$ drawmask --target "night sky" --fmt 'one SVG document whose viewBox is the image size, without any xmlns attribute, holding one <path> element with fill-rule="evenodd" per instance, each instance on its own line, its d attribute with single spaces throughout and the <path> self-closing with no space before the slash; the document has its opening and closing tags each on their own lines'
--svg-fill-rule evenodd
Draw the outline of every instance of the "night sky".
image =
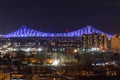
<svg viewBox="0 0 120 80">
<path fill-rule="evenodd" d="M 0 0 L 0 34 L 5 34 L 16 30 L 21 27 L 21 26 L 26 25 L 36 30 L 39 30 L 45 32 L 65 32 L 66 29 L 70 30 L 68 31 L 73 31 L 84 27 L 88 25 L 91 25 L 98 29 L 111 34 L 120 33 L 120 0 Z"/>
</svg>

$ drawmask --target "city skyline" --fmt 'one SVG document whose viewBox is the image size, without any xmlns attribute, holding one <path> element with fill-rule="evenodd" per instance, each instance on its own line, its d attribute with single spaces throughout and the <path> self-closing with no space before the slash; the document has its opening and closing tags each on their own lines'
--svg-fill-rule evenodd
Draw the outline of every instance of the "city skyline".
<svg viewBox="0 0 120 80">
<path fill-rule="evenodd" d="M 44 32 L 65 32 L 67 28 L 69 31 L 73 31 L 82 28 L 87 25 L 92 25 L 96 27 L 97 29 L 104 30 L 104 32 L 111 33 L 116 34 L 114 33 L 119 33 L 119 29 L 120 23 L 119 24 L 120 19 L 119 15 L 120 13 L 119 8 L 120 10 L 120 1 L 112 1 L 114 0 L 106 1 L 102 0 L 98 1 L 94 0 L 91 1 L 87 0 L 71 1 L 72 0 L 66 1 L 62 0 L 58 1 L 53 0 L 49 1 L 48 0 L 44 1 L 36 0 L 13 0 L 9 1 L 5 0 L 1 0 L 0 3 L 0 33 L 3 34 L 8 33 L 12 31 L 17 29 L 23 25 L 27 25 L 37 30 L 40 30 Z"/>
</svg>

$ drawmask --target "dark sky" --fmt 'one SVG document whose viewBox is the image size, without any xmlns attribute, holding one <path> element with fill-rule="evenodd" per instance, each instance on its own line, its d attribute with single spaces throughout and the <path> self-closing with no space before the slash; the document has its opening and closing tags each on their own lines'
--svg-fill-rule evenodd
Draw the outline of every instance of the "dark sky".
<svg viewBox="0 0 120 80">
<path fill-rule="evenodd" d="M 68 28 L 70 32 L 84 27 L 88 25 L 91 25 L 105 32 L 114 34 L 115 33 L 120 33 L 120 0 L 0 0 L 0 34 L 3 34 L 11 32 L 16 30 L 22 26 L 22 25 L 26 25 L 29 26 L 34 29 L 46 32 L 65 32 L 65 29 Z"/>
</svg>

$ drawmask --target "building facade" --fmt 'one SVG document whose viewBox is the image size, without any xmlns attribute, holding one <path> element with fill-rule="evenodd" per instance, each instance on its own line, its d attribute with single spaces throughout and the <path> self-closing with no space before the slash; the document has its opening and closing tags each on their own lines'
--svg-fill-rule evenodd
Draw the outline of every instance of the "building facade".
<svg viewBox="0 0 120 80">
<path fill-rule="evenodd" d="M 120 36 L 118 35 L 114 35 L 111 39 L 111 48 L 112 52 L 119 53 L 120 53 Z"/>
<path fill-rule="evenodd" d="M 108 39 L 106 35 L 105 34 L 101 34 L 96 33 L 92 34 L 84 34 L 82 37 L 82 48 L 83 50 L 92 51 L 107 51 L 108 49 Z"/>
</svg>

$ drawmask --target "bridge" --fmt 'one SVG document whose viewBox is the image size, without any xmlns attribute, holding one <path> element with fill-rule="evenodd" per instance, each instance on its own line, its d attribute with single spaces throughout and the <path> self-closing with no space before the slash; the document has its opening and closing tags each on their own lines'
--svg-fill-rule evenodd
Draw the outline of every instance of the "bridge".
<svg viewBox="0 0 120 80">
<path fill-rule="evenodd" d="M 63 33 L 50 33 L 38 31 L 31 28 L 27 26 L 23 26 L 17 30 L 13 32 L 11 32 L 2 36 L 5 38 L 9 38 L 22 37 L 80 37 L 84 34 L 94 34 L 92 33 L 106 34 L 108 38 L 111 38 L 112 35 L 99 30 L 89 25 L 81 29 L 79 29 L 75 31 Z"/>
</svg>

